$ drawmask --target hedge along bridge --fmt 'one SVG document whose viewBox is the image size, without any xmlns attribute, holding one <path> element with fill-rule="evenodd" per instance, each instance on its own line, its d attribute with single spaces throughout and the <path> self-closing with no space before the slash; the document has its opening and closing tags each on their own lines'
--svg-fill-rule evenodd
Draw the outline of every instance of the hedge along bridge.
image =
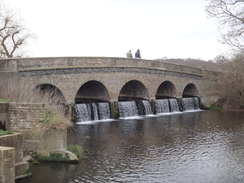
<svg viewBox="0 0 244 183">
<path fill-rule="evenodd" d="M 44 92 L 48 90 L 56 90 L 62 97 L 63 103 L 69 106 L 79 103 L 105 101 L 113 105 L 119 101 L 132 100 L 144 100 L 153 101 L 164 98 L 179 98 L 193 96 L 197 96 L 204 105 L 208 106 L 218 99 L 218 91 L 217 86 L 219 73 L 191 67 L 154 60 L 135 59 L 107 57 L 53 57 L 49 58 L 27 58 L 5 59 L 0 59 L 0 70 L 1 78 L 6 79 L 12 78 L 16 80 L 20 83 L 28 84 L 29 87 L 25 88 L 26 92 L 31 92 L 35 89 L 39 89 Z M 113 118 L 117 114 L 112 114 Z"/>
</svg>

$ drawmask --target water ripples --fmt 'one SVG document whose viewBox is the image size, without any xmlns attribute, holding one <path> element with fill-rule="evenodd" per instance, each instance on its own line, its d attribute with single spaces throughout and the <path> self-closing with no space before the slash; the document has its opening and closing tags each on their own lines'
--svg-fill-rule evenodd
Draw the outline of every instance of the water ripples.
<svg viewBox="0 0 244 183">
<path fill-rule="evenodd" d="M 140 119 L 121 120 L 105 123 L 95 123 L 88 125 L 79 125 L 76 130 L 69 134 L 71 143 L 78 143 L 82 145 L 86 151 L 86 157 L 83 162 L 74 168 L 59 169 L 59 173 L 55 175 L 58 183 L 99 183 L 103 182 L 110 183 L 119 183 L 123 182 L 130 183 L 190 183 L 188 182 L 236 183 L 243 182 L 244 178 L 244 121 L 239 119 L 244 119 L 244 113 L 223 113 L 219 112 L 205 111 L 205 112 L 181 114 Z M 31 180 L 36 183 L 34 178 Z"/>
</svg>

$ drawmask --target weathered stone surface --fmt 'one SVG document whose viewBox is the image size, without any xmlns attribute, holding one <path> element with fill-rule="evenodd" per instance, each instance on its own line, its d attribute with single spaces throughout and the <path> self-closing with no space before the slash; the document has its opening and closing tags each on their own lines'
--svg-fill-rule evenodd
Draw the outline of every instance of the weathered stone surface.
<svg viewBox="0 0 244 183">
<path fill-rule="evenodd" d="M 67 131 L 66 129 L 64 130 L 52 130 L 44 132 L 40 137 L 40 140 L 39 145 L 36 151 L 38 153 L 42 154 L 46 154 L 46 155 L 53 151 L 63 149 L 67 149 Z"/>
<path fill-rule="evenodd" d="M 29 168 L 29 163 L 24 161 L 23 158 L 23 135 L 19 133 L 16 133 L 8 135 L 0 136 L 0 146 L 4 146 L 8 147 L 15 148 L 14 158 L 13 156 L 14 162 L 13 166 L 15 173 L 16 178 L 21 177 L 21 178 L 27 175 L 26 174 L 26 173 Z"/>
<path fill-rule="evenodd" d="M 15 149 L 13 148 L 0 146 L 0 182 L 3 183 L 14 183 L 15 181 Z"/>
<path fill-rule="evenodd" d="M 17 133 L 8 135 L 0 136 L 0 146 L 12 147 L 16 149 L 15 156 L 15 161 L 18 162 L 22 162 L 23 160 L 23 146 L 22 148 L 23 136 L 21 134 Z"/>
<path fill-rule="evenodd" d="M 109 102 L 113 102 L 118 101 L 120 92 L 124 85 L 130 81 L 135 80 L 141 82 L 145 87 L 148 94 L 144 98 L 151 100 L 155 99 L 158 88 L 164 81 L 170 81 L 175 86 L 176 90 L 174 97 L 181 98 L 185 88 L 189 84 L 194 84 L 198 90 L 197 97 L 204 98 L 203 102 L 207 105 L 216 101 L 219 93 L 218 87 L 218 78 L 219 72 L 207 71 L 202 69 L 196 68 L 154 60 L 133 59 L 106 57 L 55 57 L 51 58 L 30 58 L 8 59 L 4 59 L 0 62 L 3 66 L 2 73 L 0 70 L 0 75 L 4 77 L 7 73 L 15 71 L 15 78 L 18 78 L 19 82 L 30 85 L 26 89 L 27 92 L 31 92 L 36 87 L 44 84 L 48 84 L 54 86 L 60 90 L 66 100 L 66 104 L 74 104 L 78 90 L 86 83 L 90 81 L 96 81 L 102 84 L 108 92 Z M 10 62 L 13 68 L 10 68 Z"/>
<path fill-rule="evenodd" d="M 53 150 L 60 149 L 67 149 L 67 130 L 58 130 L 60 131 L 52 130 L 44 132 L 41 127 L 42 122 L 45 120 L 45 104 L 36 104 L 14 103 L 0 103 L 0 106 L 7 105 L 8 110 L 6 114 L 8 117 L 6 122 L 8 125 L 8 130 L 21 133 L 23 135 L 15 134 L 10 136 L 2 136 L 2 142 L 0 136 L 0 145 L 8 146 L 12 147 L 16 147 L 20 150 L 17 151 L 16 158 L 18 162 L 23 160 L 23 154 L 23 150 L 30 151 L 34 151 L 40 153 L 48 153 Z"/>
<path fill-rule="evenodd" d="M 31 129 L 36 129 L 40 128 L 41 121 L 42 122 L 45 118 L 45 105 L 43 104 L 34 104 L 16 103 L 9 103 L 9 108 L 8 112 L 9 118 L 9 126 L 11 127 L 8 129 L 16 132 Z"/>
<path fill-rule="evenodd" d="M 27 162 L 23 162 L 25 161 L 17 163 L 15 165 L 15 179 L 22 179 L 30 176 L 31 174 L 29 171 L 29 163 Z"/>
</svg>

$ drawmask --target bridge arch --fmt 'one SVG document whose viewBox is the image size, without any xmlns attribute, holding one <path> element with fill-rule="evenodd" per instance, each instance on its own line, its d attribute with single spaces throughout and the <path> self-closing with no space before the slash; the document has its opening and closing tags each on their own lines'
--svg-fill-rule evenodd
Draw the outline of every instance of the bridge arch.
<svg viewBox="0 0 244 183">
<path fill-rule="evenodd" d="M 75 103 L 90 102 L 96 102 L 105 101 L 109 101 L 110 98 L 109 95 L 107 88 L 100 82 L 95 80 L 91 80 L 82 85 L 79 89 L 75 97 Z"/>
<path fill-rule="evenodd" d="M 41 84 L 37 86 L 34 89 L 34 93 L 40 96 L 40 100 L 43 100 L 38 102 L 47 102 L 53 105 L 64 105 L 66 104 L 66 100 L 63 94 L 59 88 L 51 84 Z"/>
<path fill-rule="evenodd" d="M 168 98 L 173 97 L 176 93 L 176 88 L 174 84 L 172 82 L 168 81 L 163 81 L 165 82 L 161 83 L 157 90 L 156 95 L 156 99 Z"/>
<path fill-rule="evenodd" d="M 183 91 L 183 97 L 189 97 L 198 96 L 199 95 L 199 91 L 195 84 L 191 83 L 190 83 L 187 85 L 186 86 Z"/>
<path fill-rule="evenodd" d="M 131 80 L 124 85 L 120 91 L 118 98 L 118 101 L 125 101 L 141 99 L 149 99 L 148 91 L 144 84 L 137 80 Z"/>
</svg>

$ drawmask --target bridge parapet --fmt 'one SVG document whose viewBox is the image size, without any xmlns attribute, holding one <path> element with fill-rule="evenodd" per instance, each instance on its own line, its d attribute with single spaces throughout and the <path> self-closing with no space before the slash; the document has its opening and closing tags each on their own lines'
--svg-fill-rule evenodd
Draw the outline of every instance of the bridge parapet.
<svg viewBox="0 0 244 183">
<path fill-rule="evenodd" d="M 120 68 L 118 67 L 129 68 L 143 68 L 161 70 L 166 70 L 176 72 L 202 76 L 202 69 L 185 66 L 177 64 L 174 64 L 156 60 L 132 59 L 125 58 L 107 57 L 45 57 L 41 58 L 29 58 L 7 59 L 2 59 L 0 63 L 5 66 L 5 70 L 27 71 L 34 70 L 48 70 L 52 69 L 77 68 L 91 68 L 96 67 L 103 68 L 107 67 L 108 68 L 115 67 Z"/>
<path fill-rule="evenodd" d="M 15 59 L 0 59 L 0 72 L 12 72 L 17 71 L 17 63 Z"/>
</svg>

